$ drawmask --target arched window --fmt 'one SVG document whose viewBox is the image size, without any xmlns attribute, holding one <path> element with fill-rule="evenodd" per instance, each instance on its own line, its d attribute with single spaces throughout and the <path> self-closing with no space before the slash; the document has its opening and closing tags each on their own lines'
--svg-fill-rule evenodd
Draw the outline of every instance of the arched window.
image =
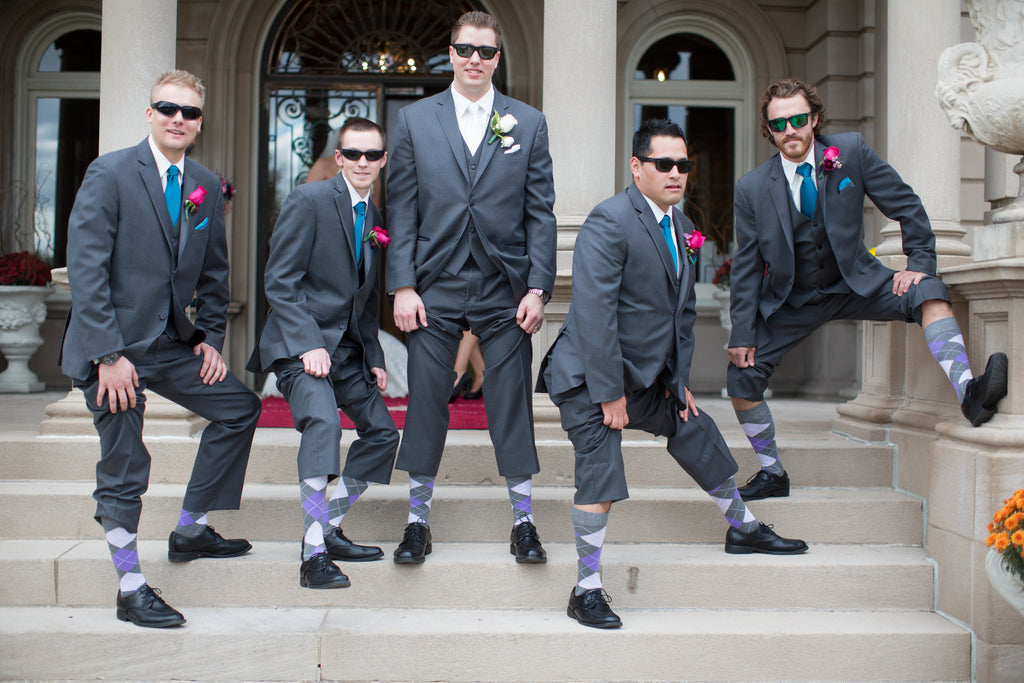
<svg viewBox="0 0 1024 683">
<path fill-rule="evenodd" d="M 53 19 L 28 38 L 19 60 L 20 92 L 24 93 L 18 112 L 20 184 L 13 191 L 19 195 L 17 247 L 36 251 L 57 266 L 66 266 L 67 223 L 75 197 L 89 163 L 97 156 L 99 129 L 100 20 L 98 16 L 70 15 Z"/>
<path fill-rule="evenodd" d="M 668 118 L 680 125 L 686 134 L 688 157 L 697 162 L 689 175 L 683 211 L 709 239 L 699 262 L 698 281 L 709 282 L 716 266 L 729 251 L 732 240 L 732 201 L 733 185 L 741 170 L 752 163 L 753 139 L 746 123 L 753 103 L 751 92 L 752 69 L 745 51 L 725 29 L 706 19 L 678 17 L 664 26 L 655 27 L 637 47 L 627 65 L 628 116 L 625 123 L 624 160 L 630 160 L 632 134 L 645 119 Z"/>
</svg>

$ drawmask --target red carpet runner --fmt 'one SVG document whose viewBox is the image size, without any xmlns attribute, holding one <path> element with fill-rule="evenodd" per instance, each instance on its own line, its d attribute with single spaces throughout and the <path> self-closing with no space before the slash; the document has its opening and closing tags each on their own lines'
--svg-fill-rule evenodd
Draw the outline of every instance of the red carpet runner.
<svg viewBox="0 0 1024 683">
<path fill-rule="evenodd" d="M 466 400 L 459 398 L 449 406 L 451 418 L 449 429 L 474 430 L 488 429 L 483 400 Z M 273 428 L 294 428 L 293 420 L 286 401 L 279 397 L 266 397 L 262 401 L 263 410 L 257 426 Z M 385 402 L 397 428 L 403 429 L 405 421 L 406 410 L 408 398 L 384 398 Z M 344 429 L 354 429 L 354 424 L 339 410 L 340 423 Z"/>
</svg>

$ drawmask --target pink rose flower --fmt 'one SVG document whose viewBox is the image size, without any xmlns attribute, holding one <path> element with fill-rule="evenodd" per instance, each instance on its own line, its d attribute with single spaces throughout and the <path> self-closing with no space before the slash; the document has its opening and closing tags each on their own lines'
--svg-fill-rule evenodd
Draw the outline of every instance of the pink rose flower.
<svg viewBox="0 0 1024 683">
<path fill-rule="evenodd" d="M 200 185 L 191 193 L 188 196 L 185 203 L 185 216 L 186 220 L 197 211 L 197 207 L 202 204 L 207 194 L 205 188 Z"/>
<path fill-rule="evenodd" d="M 824 150 L 823 157 L 818 177 L 820 179 L 825 173 L 842 168 L 843 165 L 839 158 L 840 154 L 840 150 L 834 146 L 830 146 Z"/>
<path fill-rule="evenodd" d="M 374 226 L 364 239 L 364 241 L 368 242 L 373 249 L 379 248 L 386 248 L 390 242 L 390 238 L 386 230 L 379 226 Z"/>
<path fill-rule="evenodd" d="M 697 230 L 696 230 L 688 237 L 687 244 L 687 248 L 694 250 L 699 249 L 705 241 L 705 236 Z"/>
</svg>

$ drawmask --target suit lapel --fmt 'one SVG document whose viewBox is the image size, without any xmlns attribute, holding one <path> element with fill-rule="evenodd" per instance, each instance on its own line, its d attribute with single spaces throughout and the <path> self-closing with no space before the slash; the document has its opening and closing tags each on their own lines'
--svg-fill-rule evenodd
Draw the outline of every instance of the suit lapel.
<svg viewBox="0 0 1024 683">
<path fill-rule="evenodd" d="M 664 238 L 660 227 L 654 219 L 654 215 L 644 196 L 634 184 L 629 187 L 627 192 L 638 215 L 637 217 L 641 224 L 643 229 L 654 243 L 666 271 L 675 286 L 678 282 L 675 265 L 667 244 Z"/>
<path fill-rule="evenodd" d="M 693 265 L 686 252 L 686 241 L 685 228 L 688 226 L 692 228 L 692 224 L 682 214 L 678 209 L 672 208 L 673 224 L 675 226 L 677 242 L 680 246 L 681 269 L 679 275 L 676 309 L 678 313 L 682 308 L 688 295 L 687 286 L 689 282 L 690 272 Z"/>
<path fill-rule="evenodd" d="M 355 243 L 353 209 L 348 189 L 343 176 L 339 173 L 332 181 L 336 194 L 335 203 L 339 217 L 344 242 L 353 267 L 356 263 L 355 254 Z"/>
<path fill-rule="evenodd" d="M 471 178 L 466 159 L 466 147 L 459 126 L 450 88 L 443 92 L 438 100 L 438 108 L 436 113 L 443 132 L 448 141 L 452 153 L 464 177 L 468 182 Z"/>
<path fill-rule="evenodd" d="M 484 138 L 481 144 L 479 169 L 472 180 L 474 184 L 482 177 L 486 168 L 495 154 L 495 150 L 501 146 L 498 140 L 488 144 L 491 136 L 489 123 L 485 131 Z M 495 88 L 494 95 L 493 110 L 490 115 L 493 116 L 493 111 L 497 111 L 499 116 L 503 116 L 509 112 L 510 104 L 508 100 L 500 93 Z"/>
<path fill-rule="evenodd" d="M 815 139 L 815 148 L 814 152 L 816 165 L 816 174 L 818 177 L 816 181 L 817 197 L 816 204 L 821 207 L 823 225 L 828 225 L 827 220 L 827 185 L 830 174 L 824 173 L 822 171 L 823 154 L 826 147 L 820 140 Z"/>
<path fill-rule="evenodd" d="M 769 172 L 768 191 L 773 202 L 790 252 L 794 251 L 794 243 L 792 217 L 790 207 L 792 203 L 792 196 L 789 184 L 783 172 L 779 155 L 775 155 Z"/>
<path fill-rule="evenodd" d="M 158 169 L 147 139 L 138 145 L 138 160 L 140 164 L 139 171 L 140 177 L 149 194 L 159 223 L 161 227 L 169 250 L 173 248 L 172 233 L 173 228 L 169 215 Z"/>
</svg>

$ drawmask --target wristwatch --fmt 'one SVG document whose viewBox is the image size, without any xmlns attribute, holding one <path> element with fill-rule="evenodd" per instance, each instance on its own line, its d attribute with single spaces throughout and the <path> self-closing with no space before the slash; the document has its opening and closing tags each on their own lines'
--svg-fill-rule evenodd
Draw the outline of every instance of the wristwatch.
<svg viewBox="0 0 1024 683">
<path fill-rule="evenodd" d="M 535 294 L 541 299 L 542 303 L 546 304 L 550 298 L 550 294 L 541 289 L 537 288 L 530 288 L 527 293 Z"/>
<path fill-rule="evenodd" d="M 96 365 L 102 364 L 107 366 L 111 366 L 117 363 L 120 358 L 122 354 L 118 352 L 114 352 L 93 360 L 93 363 Z"/>
</svg>

